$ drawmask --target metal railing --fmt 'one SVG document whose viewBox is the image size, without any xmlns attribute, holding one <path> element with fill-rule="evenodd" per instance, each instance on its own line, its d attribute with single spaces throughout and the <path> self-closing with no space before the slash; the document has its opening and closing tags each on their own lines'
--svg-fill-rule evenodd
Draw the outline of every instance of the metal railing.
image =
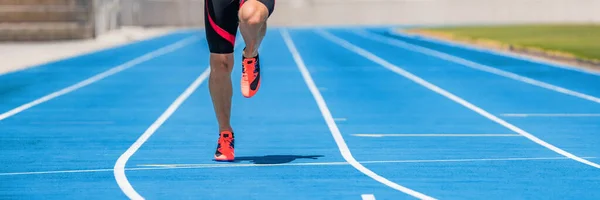
<svg viewBox="0 0 600 200">
<path fill-rule="evenodd" d="M 111 30 L 117 29 L 120 25 L 119 21 L 120 11 L 122 0 L 95 0 L 94 3 L 94 14 L 93 12 L 95 35 L 100 35 L 105 33 Z"/>
</svg>

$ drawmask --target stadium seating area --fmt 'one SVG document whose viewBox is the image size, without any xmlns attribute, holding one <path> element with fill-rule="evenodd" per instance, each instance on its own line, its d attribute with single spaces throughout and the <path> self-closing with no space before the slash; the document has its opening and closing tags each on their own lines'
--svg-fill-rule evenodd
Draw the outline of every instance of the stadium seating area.
<svg viewBox="0 0 600 200">
<path fill-rule="evenodd" d="M 93 9 L 92 1 L 86 0 L 0 0 L 0 41 L 34 41 L 55 40 L 78 39 L 90 38 L 94 36 Z"/>
</svg>

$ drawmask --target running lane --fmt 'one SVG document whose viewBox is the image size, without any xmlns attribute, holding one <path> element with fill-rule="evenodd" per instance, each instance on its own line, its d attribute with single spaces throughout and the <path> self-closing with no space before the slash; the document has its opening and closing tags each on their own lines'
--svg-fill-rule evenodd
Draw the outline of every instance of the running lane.
<svg viewBox="0 0 600 200">
<path fill-rule="evenodd" d="M 594 96 L 600 97 L 600 87 L 594 87 L 600 85 L 600 73 L 596 72 L 595 74 L 555 67 L 542 63 L 506 56 L 486 50 L 476 50 L 473 48 L 467 48 L 459 45 L 425 37 L 412 36 L 395 32 L 383 31 L 381 29 L 373 32 L 409 43 L 421 46 L 446 53 L 482 64 L 486 65 L 527 77 L 568 88 L 575 91 Z"/>
<path fill-rule="evenodd" d="M 577 114 L 589 114 L 600 113 L 600 104 L 587 100 L 511 79 L 471 68 L 423 54 L 415 54 L 422 60 L 431 60 L 443 62 L 448 64 L 428 67 L 415 66 L 411 63 L 399 62 L 397 56 L 409 53 L 416 53 L 400 47 L 383 44 L 392 40 L 371 40 L 365 37 L 359 37 L 355 34 L 348 33 L 349 39 L 359 42 L 363 45 L 378 43 L 376 49 L 370 48 L 373 52 L 402 66 L 416 73 L 423 73 L 423 77 L 437 84 L 442 85 L 452 92 L 478 105 L 504 119 L 538 136 L 544 140 L 577 155 L 590 156 L 600 156 L 600 138 L 596 136 L 600 127 L 600 116 L 577 116 Z M 572 76 L 555 70 L 549 77 L 559 77 Z M 531 70 L 536 70 L 538 66 L 530 65 Z M 543 114 L 529 116 L 527 114 Z M 519 114 L 527 117 L 518 117 Z M 593 85 L 587 86 L 594 89 Z"/>
<path fill-rule="evenodd" d="M 102 80 L 19 113 L 0 122 L 0 185 L 0 199 L 82 199 L 97 198 L 116 199 L 125 197 L 115 183 L 112 171 L 115 161 L 177 96 L 190 83 L 205 69 L 206 57 L 196 55 L 207 53 L 205 44 L 197 41 L 168 54 L 155 58 Z M 92 61 L 85 59 L 71 65 L 75 66 L 95 65 Z M 138 46 L 130 52 L 135 53 L 149 50 L 147 46 Z M 51 172 L 48 174 L 9 174 L 12 173 L 33 173 L 35 172 Z M 77 170 L 96 170 L 104 170 L 97 172 L 82 172 Z M 132 58 L 136 56 L 119 55 L 118 57 Z M 75 170 L 71 172 L 52 172 L 51 171 Z M 10 76 L 18 76 L 25 71 L 15 73 Z M 42 70 L 60 70 L 49 67 Z"/>
<path fill-rule="evenodd" d="M 218 137 L 218 130 L 207 83 L 203 83 L 131 158 L 127 165 L 128 168 L 156 166 L 176 167 L 171 169 L 140 171 L 126 171 L 127 176 L 132 186 L 139 194 L 148 199 L 183 198 L 217 199 L 225 196 L 230 199 L 360 199 L 362 194 L 377 194 L 377 199 L 390 199 L 408 197 L 367 177 L 344 162 L 327 126 L 292 57 L 277 29 L 270 29 L 261 45 L 262 79 L 261 88 L 257 95 L 249 99 L 242 97 L 239 87 L 240 81 L 240 47 L 236 52 L 236 63 L 232 77 L 233 81 L 233 98 L 232 121 L 236 139 L 236 163 L 220 163 L 212 160 Z M 177 167 L 191 167 L 187 169 L 177 169 Z"/>
<path fill-rule="evenodd" d="M 55 61 L 19 71 L 13 72 L 6 74 L 0 75 L 0 114 L 53 92 L 69 86 L 112 68 L 118 66 L 152 51 L 156 50 L 186 38 L 199 35 L 199 31 L 192 31 L 188 32 L 176 32 L 162 36 L 130 44 L 102 50 L 95 52 L 74 57 Z"/>
<path fill-rule="evenodd" d="M 301 52 L 312 52 L 307 62 L 311 69 L 330 73 L 321 77 L 314 75 L 318 85 L 329 90 L 324 94 L 334 116 L 348 119 L 339 125 L 342 132 L 348 136 L 348 144 L 359 161 L 376 160 L 403 160 L 408 159 L 429 160 L 428 162 L 402 163 L 373 166 L 374 170 L 382 175 L 407 186 L 438 198 L 496 198 L 500 199 L 525 198 L 529 199 L 572 198 L 594 199 L 600 196 L 595 189 L 600 182 L 600 170 L 565 158 L 523 137 L 387 137 L 375 138 L 353 137 L 349 135 L 360 133 L 406 134 L 415 133 L 469 133 L 504 134 L 512 132 L 462 106 L 375 63 L 355 61 L 365 58 L 313 33 L 306 33 L 304 43 L 319 44 L 322 48 L 312 48 L 307 44 Z M 369 40 L 347 31 L 336 30 L 331 33 L 360 47 L 452 93 L 494 114 L 506 112 L 552 110 L 570 111 L 580 109 L 591 111 L 600 109 L 594 103 L 508 79 L 386 44 Z M 540 138 L 581 156 L 598 156 L 597 145 L 599 140 L 591 135 L 594 129 L 572 131 L 570 136 L 551 130 L 541 131 L 533 129 L 531 125 L 521 127 Z M 318 55 L 329 58 L 345 58 L 345 66 L 333 67 L 323 59 L 316 59 Z M 498 159 L 503 158 L 526 158 L 518 161 L 479 161 L 457 162 L 461 159 Z M 572 140 L 574 134 L 589 141 L 584 142 Z M 453 162 L 443 160 L 453 158 Z M 518 127 L 524 124 L 515 122 Z"/>
</svg>

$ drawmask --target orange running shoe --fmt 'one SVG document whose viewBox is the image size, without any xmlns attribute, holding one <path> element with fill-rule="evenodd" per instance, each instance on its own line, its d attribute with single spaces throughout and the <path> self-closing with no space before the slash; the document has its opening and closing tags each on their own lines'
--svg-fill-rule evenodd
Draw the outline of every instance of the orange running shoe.
<svg viewBox="0 0 600 200">
<path fill-rule="evenodd" d="M 215 154 L 215 160 L 220 161 L 233 161 L 235 156 L 234 149 L 234 137 L 233 132 L 229 131 L 222 131 L 220 134 L 219 140 L 218 141 L 218 145 Z"/>
<path fill-rule="evenodd" d="M 242 68 L 241 90 L 244 97 L 249 98 L 255 95 L 258 90 L 260 86 L 260 66 L 259 57 L 257 53 L 257 56 L 253 58 L 247 58 L 243 56 Z"/>
</svg>

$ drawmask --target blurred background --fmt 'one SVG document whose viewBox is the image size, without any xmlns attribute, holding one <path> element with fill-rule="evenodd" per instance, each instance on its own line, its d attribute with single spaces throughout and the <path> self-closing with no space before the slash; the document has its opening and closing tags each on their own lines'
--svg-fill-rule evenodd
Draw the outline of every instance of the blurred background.
<svg viewBox="0 0 600 200">
<path fill-rule="evenodd" d="M 270 24 L 276 26 L 354 25 L 428 25 L 473 24 L 522 23 L 600 23 L 600 0 L 594 0 L 277 0 L 275 12 L 270 20 Z M 0 0 L 0 40 L 7 41 L 55 40 L 64 39 L 81 39 L 97 37 L 122 27 L 203 27 L 203 0 Z"/>
<path fill-rule="evenodd" d="M 162 34 L 175 29 L 188 28 L 203 28 L 203 0 L 0 0 L 0 58 L 5 60 L 4 65 L 0 67 L 0 74 L 53 60 L 67 57 Z M 458 25 L 477 24 L 481 25 L 498 24 L 523 24 L 532 23 L 543 24 L 600 23 L 600 0 L 277 0 L 275 10 L 270 20 L 270 26 L 341 26 L 364 25 L 372 26 L 387 25 L 411 26 Z M 31 54 L 40 55 L 32 59 Z"/>
</svg>

